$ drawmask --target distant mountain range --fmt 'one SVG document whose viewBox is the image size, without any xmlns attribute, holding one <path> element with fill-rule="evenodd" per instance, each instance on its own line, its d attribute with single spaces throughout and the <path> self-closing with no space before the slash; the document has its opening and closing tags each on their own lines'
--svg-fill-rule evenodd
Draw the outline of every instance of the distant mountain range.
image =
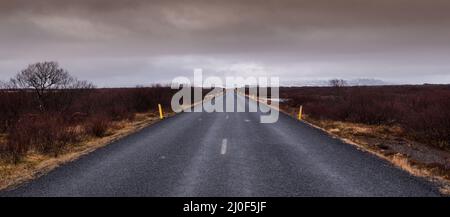
<svg viewBox="0 0 450 217">
<path fill-rule="evenodd" d="M 362 78 L 363 79 L 357 79 L 345 80 L 347 85 L 350 86 L 374 86 L 387 85 L 391 85 L 394 83 L 389 83 L 382 80 Z M 281 81 L 280 84 L 282 86 L 329 86 L 329 80 L 307 80 L 303 81 Z"/>
</svg>

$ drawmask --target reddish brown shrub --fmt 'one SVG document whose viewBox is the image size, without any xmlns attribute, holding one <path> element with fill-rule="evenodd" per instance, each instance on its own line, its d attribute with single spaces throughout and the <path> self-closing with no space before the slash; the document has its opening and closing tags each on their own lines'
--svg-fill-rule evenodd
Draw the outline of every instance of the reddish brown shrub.
<svg viewBox="0 0 450 217">
<path fill-rule="evenodd" d="M 69 143 L 77 141 L 78 135 L 66 125 L 61 117 L 56 114 L 40 114 L 38 115 L 25 115 L 19 119 L 19 120 L 14 126 L 9 129 L 7 136 L 7 141 L 2 148 L 2 154 L 13 162 L 18 162 L 22 156 L 30 150 L 34 150 L 40 153 L 58 155 Z"/>
<path fill-rule="evenodd" d="M 92 118 L 87 122 L 86 127 L 86 132 L 90 134 L 91 135 L 98 137 L 103 137 L 106 133 L 108 129 L 110 124 L 110 120 L 104 116 L 97 116 Z"/>
<path fill-rule="evenodd" d="M 29 148 L 28 144 L 23 143 L 19 140 L 20 141 L 15 140 L 11 140 L 4 143 L 0 143 L 0 156 L 7 161 L 11 162 L 12 163 L 18 163 L 22 157 L 24 155 L 28 152 Z"/>
<path fill-rule="evenodd" d="M 389 86 L 367 87 L 344 87 L 338 92 L 333 87 L 311 87 L 281 88 L 280 93 L 280 97 L 288 100 L 284 104 L 296 108 L 300 105 L 304 105 L 304 112 L 310 117 L 317 119 L 325 119 L 377 125 L 399 125 L 407 131 L 409 137 L 427 144 L 436 146 L 442 148 L 450 149 L 450 105 L 450 85 L 418 85 L 416 86 Z"/>
<path fill-rule="evenodd" d="M 34 150 L 42 153 L 58 155 L 69 144 L 78 141 L 82 133 L 100 137 L 105 135 L 112 121 L 119 121 L 127 119 L 133 119 L 136 112 L 156 111 L 158 103 L 163 105 L 165 111 L 170 111 L 170 103 L 172 95 L 177 91 L 163 86 L 158 85 L 151 87 L 127 88 L 95 89 L 90 88 L 54 90 L 45 91 L 45 110 L 41 109 L 34 92 L 30 89 L 0 89 L 0 133 L 7 133 L 7 142 L 0 146 L 0 155 L 14 162 L 19 161 L 21 157 L 29 151 Z M 85 129 L 79 132 L 73 129 Z M 208 93 L 204 89 L 203 94 Z"/>
</svg>

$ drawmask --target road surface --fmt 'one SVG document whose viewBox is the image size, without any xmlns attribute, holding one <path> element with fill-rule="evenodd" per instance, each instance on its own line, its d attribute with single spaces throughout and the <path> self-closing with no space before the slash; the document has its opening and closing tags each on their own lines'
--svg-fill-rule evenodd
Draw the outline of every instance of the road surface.
<svg viewBox="0 0 450 217">
<path fill-rule="evenodd" d="M 64 165 L 37 179 L 13 189 L 1 192 L 0 196 L 439 196 L 438 188 L 434 184 L 413 176 L 368 153 L 363 152 L 350 145 L 333 138 L 318 130 L 281 113 L 278 122 L 271 124 L 260 124 L 259 120 L 261 113 L 244 112 L 220 113 L 192 112 L 179 114 L 160 122 Z M 247 104 L 256 102 L 235 94 L 235 99 Z"/>
</svg>

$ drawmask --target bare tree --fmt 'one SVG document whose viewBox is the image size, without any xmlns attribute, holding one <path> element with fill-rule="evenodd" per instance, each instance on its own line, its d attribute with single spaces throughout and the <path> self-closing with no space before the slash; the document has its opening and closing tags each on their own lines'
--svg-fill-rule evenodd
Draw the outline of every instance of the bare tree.
<svg viewBox="0 0 450 217">
<path fill-rule="evenodd" d="M 343 87 L 347 85 L 347 82 L 345 80 L 341 79 L 331 79 L 330 81 L 329 79 L 329 84 L 334 90 L 337 96 L 341 96 L 343 92 Z"/>
<path fill-rule="evenodd" d="M 59 63 L 52 61 L 49 62 L 41 62 L 35 63 L 30 65 L 19 73 L 13 78 L 11 79 L 10 84 L 16 88 L 27 89 L 32 89 L 36 94 L 39 104 L 40 109 L 45 111 L 45 101 L 46 95 L 49 91 L 53 90 L 64 89 L 73 89 L 90 88 L 94 86 L 86 81 L 79 81 L 73 77 L 65 70 L 59 67 Z"/>
<path fill-rule="evenodd" d="M 330 80 L 329 81 L 329 85 L 333 87 L 343 87 L 347 85 L 347 82 L 345 80 L 341 79 L 332 79 Z"/>
</svg>

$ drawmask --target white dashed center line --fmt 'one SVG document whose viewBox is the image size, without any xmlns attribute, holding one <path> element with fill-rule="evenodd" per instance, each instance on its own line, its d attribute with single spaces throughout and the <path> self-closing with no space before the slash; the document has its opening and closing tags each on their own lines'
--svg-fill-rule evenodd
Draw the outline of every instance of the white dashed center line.
<svg viewBox="0 0 450 217">
<path fill-rule="evenodd" d="M 223 139 L 222 141 L 221 148 L 221 153 L 222 155 L 226 154 L 227 146 L 227 139 Z"/>
</svg>

